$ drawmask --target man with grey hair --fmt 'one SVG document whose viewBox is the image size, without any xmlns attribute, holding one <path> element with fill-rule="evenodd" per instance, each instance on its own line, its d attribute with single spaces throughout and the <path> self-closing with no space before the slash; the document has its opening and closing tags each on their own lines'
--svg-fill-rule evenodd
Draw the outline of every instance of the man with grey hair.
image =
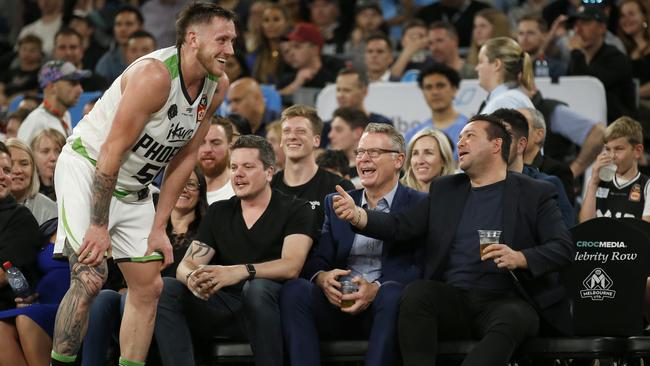
<svg viewBox="0 0 650 366">
<path fill-rule="evenodd" d="M 234 337 L 246 336 L 251 342 L 256 365 L 283 365 L 283 350 L 279 306 L 279 294 L 283 281 L 298 277 L 314 238 L 313 213 L 305 201 L 272 189 L 270 185 L 275 165 L 275 156 L 271 145 L 263 137 L 245 134 L 233 143 L 230 162 L 231 180 L 236 197 L 213 203 L 201 222 L 197 235 L 177 269 L 176 278 L 164 278 L 164 288 L 160 299 L 155 332 L 164 366 L 195 364 L 191 339 L 210 339 L 215 335 Z"/>
<path fill-rule="evenodd" d="M 422 276 L 422 252 L 414 247 L 393 241 L 376 240 L 353 232 L 349 224 L 336 216 L 332 207 L 333 193 L 325 199 L 325 220 L 317 249 L 306 263 L 302 278 L 287 282 L 282 290 L 281 305 L 283 329 L 292 365 L 320 365 L 319 337 L 357 336 L 369 340 L 366 365 L 391 365 L 395 363 L 397 354 L 396 329 L 398 304 L 403 288 L 412 281 Z M 399 184 L 399 173 L 404 161 L 404 138 L 392 125 L 372 123 L 366 127 L 356 150 L 356 164 L 363 188 L 349 191 L 357 205 L 384 212 L 401 212 L 407 210 L 425 198 L 424 194 Z M 342 285 L 356 287 L 358 291 L 347 295 Z"/>
<path fill-rule="evenodd" d="M 571 204 L 575 204 L 575 196 L 574 177 L 569 165 L 560 161 L 543 154 L 542 150 L 544 146 L 546 138 L 546 122 L 542 113 L 536 109 L 532 108 L 523 108 L 518 110 L 527 120 L 529 129 L 528 142 L 524 155 L 524 164 L 543 173 L 558 177 L 561 181 L 568 199 Z"/>
</svg>

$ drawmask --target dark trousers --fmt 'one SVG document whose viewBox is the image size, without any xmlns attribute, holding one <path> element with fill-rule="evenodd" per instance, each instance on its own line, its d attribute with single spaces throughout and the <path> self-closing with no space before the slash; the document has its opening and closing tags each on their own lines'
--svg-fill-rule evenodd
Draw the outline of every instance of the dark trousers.
<svg viewBox="0 0 650 366">
<path fill-rule="evenodd" d="M 396 359 L 397 353 L 396 326 L 399 300 L 404 286 L 400 283 L 390 281 L 382 284 L 372 304 L 364 311 L 356 315 L 345 313 L 328 301 L 321 288 L 304 279 L 295 279 L 284 284 L 281 294 L 281 308 L 283 329 L 287 349 L 292 366 L 311 366 L 320 365 L 319 339 L 368 339 L 368 348 L 365 364 L 371 366 L 384 366 L 393 365 Z"/>
<path fill-rule="evenodd" d="M 192 337 L 204 339 L 215 336 L 238 338 L 245 336 L 251 343 L 256 365 L 282 366 L 283 360 L 283 347 L 279 305 L 279 296 L 282 283 L 264 279 L 255 279 L 246 282 L 240 294 L 224 291 L 220 291 L 205 301 L 194 296 L 185 285 L 173 278 L 164 278 L 164 287 L 159 301 L 155 327 L 155 334 L 158 344 L 163 365 L 167 366 L 180 365 L 184 366 L 196 364 L 192 345 Z"/>
<path fill-rule="evenodd" d="M 409 285 L 405 290 L 401 299 L 398 326 L 399 343 L 405 366 L 424 365 L 435 365 L 438 341 L 461 339 L 479 339 L 479 343 L 465 359 L 461 365 L 468 366 L 503 366 L 508 363 L 517 346 L 527 338 L 536 334 L 539 326 L 539 318 L 533 307 L 515 294 L 501 295 L 479 291 L 464 291 L 437 281 L 419 280 Z"/>
</svg>

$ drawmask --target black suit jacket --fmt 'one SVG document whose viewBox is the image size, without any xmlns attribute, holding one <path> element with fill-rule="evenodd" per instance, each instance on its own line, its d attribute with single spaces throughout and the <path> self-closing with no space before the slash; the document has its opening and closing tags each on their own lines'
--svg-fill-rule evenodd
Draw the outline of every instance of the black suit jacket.
<svg viewBox="0 0 650 366">
<path fill-rule="evenodd" d="M 563 222 L 561 213 L 556 201 L 555 187 L 546 182 L 535 180 L 518 173 L 508 172 L 505 184 L 503 203 L 503 232 L 501 242 L 525 254 L 529 269 L 511 271 L 517 279 L 515 286 L 522 296 L 538 310 L 543 320 L 560 332 L 571 333 L 571 324 L 566 293 L 557 271 L 571 263 L 575 252 L 569 232 Z M 436 178 L 431 184 L 429 198 L 405 213 L 390 214 L 368 211 L 368 224 L 362 233 L 385 240 L 408 241 L 426 234 L 425 250 L 426 261 L 424 278 L 442 281 L 457 227 L 465 206 L 466 198 L 471 188 L 469 178 L 465 173 Z"/>
</svg>

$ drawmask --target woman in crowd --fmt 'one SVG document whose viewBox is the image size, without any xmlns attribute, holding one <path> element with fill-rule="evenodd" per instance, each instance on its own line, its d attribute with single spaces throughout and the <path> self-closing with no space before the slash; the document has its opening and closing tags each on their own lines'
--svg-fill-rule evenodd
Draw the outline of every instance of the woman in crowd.
<svg viewBox="0 0 650 366">
<path fill-rule="evenodd" d="M 640 97 L 639 114 L 639 121 L 650 121 L 650 12 L 647 4 L 640 0 L 622 0 L 619 5 L 620 13 L 618 35 L 624 43 L 633 66 L 633 74 L 634 78 L 638 79 L 640 84 L 638 92 Z M 644 128 L 646 131 L 647 123 Z"/>
<path fill-rule="evenodd" d="M 39 132 L 32 141 L 31 146 L 40 182 L 39 192 L 56 202 L 56 196 L 54 188 L 54 170 L 59 156 L 66 140 L 65 136 L 55 129 L 46 129 Z"/>
<path fill-rule="evenodd" d="M 524 52 L 518 43 L 511 38 L 501 37 L 488 40 L 481 48 L 476 69 L 480 86 L 488 92 L 488 97 L 478 113 L 489 114 L 500 108 L 535 108 L 523 89 L 530 90 L 533 84 L 533 68 L 530 56 Z"/>
<path fill-rule="evenodd" d="M 43 194 L 39 193 L 40 184 L 33 154 L 31 149 L 27 144 L 16 138 L 11 138 L 6 141 L 6 145 L 11 153 L 12 167 L 12 178 L 11 191 L 16 201 L 28 208 L 36 219 L 39 225 L 57 216 L 57 207 L 56 203 Z"/>
<path fill-rule="evenodd" d="M 244 34 L 244 40 L 247 53 L 248 52 L 254 52 L 260 44 L 261 38 L 261 26 L 264 12 L 270 3 L 268 0 L 256 0 L 251 3 L 246 24 L 246 30 Z"/>
<path fill-rule="evenodd" d="M 455 161 L 452 154 L 452 147 L 448 137 L 440 130 L 425 129 L 417 133 L 413 138 L 408 146 L 405 165 L 405 174 L 402 180 L 402 184 L 422 192 L 428 193 L 431 181 L 437 177 L 453 174 L 455 169 Z"/>
<path fill-rule="evenodd" d="M 254 53 L 250 54 L 249 65 L 252 65 L 253 77 L 261 83 L 266 84 L 273 84 L 277 82 L 277 78 L 285 66 L 284 62 L 281 55 L 280 45 L 282 38 L 288 31 L 291 25 L 291 21 L 288 13 L 285 7 L 277 4 L 270 4 L 264 11 L 262 18 L 260 44 Z"/>
<path fill-rule="evenodd" d="M 171 214 L 167 227 L 167 233 L 173 248 L 174 263 L 160 273 L 164 277 L 175 277 L 178 264 L 183 258 L 190 244 L 195 237 L 201 220 L 205 214 L 208 206 L 206 194 L 207 184 L 203 175 L 196 167 L 186 182 L 185 186 Z M 93 303 L 91 307 L 87 333 L 83 343 L 82 366 L 94 366 L 104 364 L 112 338 L 117 339 L 119 332 L 120 321 L 126 295 L 126 290 L 118 291 L 114 289 L 103 289 Z"/>
<path fill-rule="evenodd" d="M 56 236 L 57 220 L 53 218 L 41 227 L 42 240 L 45 244 L 38 253 L 36 259 L 38 268 L 42 276 L 34 288 L 35 294 L 26 298 L 15 298 L 16 308 L 0 312 L 0 347 L 3 351 L 0 360 L 0 365 L 27 366 L 49 365 L 53 331 L 56 314 L 60 302 L 68 289 L 70 281 L 70 273 L 68 263 L 64 261 L 59 261 L 52 258 Z M 35 247 L 39 247 L 41 243 L 35 242 L 29 244 Z"/>
<path fill-rule="evenodd" d="M 480 49 L 489 39 L 499 37 L 511 37 L 510 23 L 506 15 L 501 11 L 491 8 L 486 8 L 476 13 L 474 20 L 474 25 L 472 33 L 472 40 L 466 62 L 471 65 L 476 65 L 478 62 L 478 54 Z"/>
</svg>

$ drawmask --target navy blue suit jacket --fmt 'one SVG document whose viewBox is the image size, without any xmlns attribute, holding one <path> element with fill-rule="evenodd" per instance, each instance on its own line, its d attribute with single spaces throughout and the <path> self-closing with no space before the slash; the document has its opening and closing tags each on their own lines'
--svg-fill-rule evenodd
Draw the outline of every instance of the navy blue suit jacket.
<svg viewBox="0 0 650 366">
<path fill-rule="evenodd" d="M 303 274 L 307 279 L 311 279 L 318 271 L 329 271 L 333 269 L 348 269 L 347 261 L 352 247 L 355 235 L 348 223 L 339 219 L 334 212 L 332 205 L 332 197 L 338 193 L 328 194 L 325 200 L 325 219 L 317 249 L 306 262 Z M 382 276 L 377 280 L 381 283 L 387 281 L 395 281 L 405 284 L 422 277 L 423 269 L 423 248 L 415 242 L 419 238 L 413 238 L 411 246 L 406 243 L 398 245 L 392 241 L 384 241 L 382 249 Z M 390 209 L 391 212 L 402 212 L 412 207 L 417 203 L 425 199 L 425 194 L 399 184 Z M 363 189 L 348 191 L 358 205 L 360 205 Z"/>
<path fill-rule="evenodd" d="M 524 254 L 529 268 L 512 271 L 518 279 L 514 287 L 521 292 L 522 296 L 540 311 L 540 316 L 560 332 L 570 333 L 570 317 L 567 296 L 558 271 L 572 262 L 575 252 L 571 238 L 556 202 L 557 190 L 550 183 L 533 179 L 519 173 L 507 172 L 503 201 L 503 233 L 501 242 Z M 429 198 L 402 214 L 387 214 L 368 210 L 368 224 L 361 232 L 373 237 L 385 240 L 409 241 L 418 236 L 425 234 L 426 262 L 424 278 L 442 281 L 449 257 L 449 252 L 471 187 L 469 178 L 465 173 L 436 178 L 431 184 Z"/>
</svg>

